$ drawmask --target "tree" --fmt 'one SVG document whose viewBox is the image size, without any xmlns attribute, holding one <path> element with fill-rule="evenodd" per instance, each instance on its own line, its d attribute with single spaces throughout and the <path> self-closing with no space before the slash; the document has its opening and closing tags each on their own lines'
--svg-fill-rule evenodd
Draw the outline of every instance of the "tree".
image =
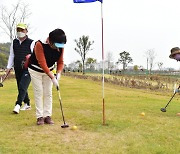
<svg viewBox="0 0 180 154">
<path fill-rule="evenodd" d="M 77 70 L 80 71 L 82 70 L 82 64 L 80 60 L 76 60 L 78 61 L 72 62 L 68 65 L 67 69 L 73 71 Z"/>
<path fill-rule="evenodd" d="M 0 43 L 0 52 L 6 55 L 7 57 L 9 54 L 9 52 L 11 43 Z"/>
<path fill-rule="evenodd" d="M 134 65 L 134 69 L 133 67 L 134 71 L 138 71 L 138 67 L 139 69 L 138 65 Z"/>
<path fill-rule="evenodd" d="M 83 74 L 85 74 L 85 70 L 84 67 L 86 56 L 88 52 L 88 51 L 92 50 L 91 47 L 91 46 L 94 42 L 95 41 L 90 41 L 89 38 L 89 36 L 84 36 L 83 34 L 83 36 L 78 39 L 78 40 L 76 39 L 74 40 L 76 44 L 77 48 L 76 46 L 75 50 L 78 54 L 79 52 L 79 54 L 81 57 L 82 62 L 82 66 L 83 70 L 82 68 Z"/>
<path fill-rule="evenodd" d="M 21 22 L 25 22 L 25 20 L 29 17 L 31 13 L 30 14 L 28 7 L 30 6 L 27 4 L 21 3 L 21 1 L 20 0 L 16 3 L 18 4 L 12 5 L 12 8 L 9 12 L 6 7 L 2 5 L 1 7 L 0 5 L 1 10 L 0 21 L 0 27 L 3 31 L 5 34 L 9 36 L 10 41 L 11 43 L 14 38 L 15 38 L 16 34 L 16 25 Z"/>
<path fill-rule="evenodd" d="M 0 43 L 0 68 L 6 68 L 8 57 L 9 53 L 10 43 Z"/>
<path fill-rule="evenodd" d="M 92 70 L 94 69 L 94 65 L 92 64 L 94 64 L 98 61 L 95 59 L 91 58 L 87 58 L 86 65 L 87 65 L 91 68 L 89 69 Z"/>
<path fill-rule="evenodd" d="M 120 56 L 120 58 L 119 58 L 117 63 L 119 63 L 123 64 L 123 69 L 124 71 L 129 63 L 133 63 L 133 59 L 130 57 L 130 53 L 125 51 L 124 51 L 119 54 Z"/>
<path fill-rule="evenodd" d="M 5 54 L 1 53 L 0 54 L 0 68 L 5 68 L 6 67 L 8 58 Z"/>
<path fill-rule="evenodd" d="M 75 65 L 78 65 L 78 70 L 80 70 L 81 72 L 82 68 L 82 64 L 81 61 L 77 60 L 75 63 Z"/>
<path fill-rule="evenodd" d="M 148 69 L 148 65 L 149 67 L 149 73 L 151 74 L 152 69 L 154 66 L 155 53 L 154 49 L 149 49 L 149 50 L 145 52 L 145 56 L 147 60 L 147 71 Z"/>
<path fill-rule="evenodd" d="M 160 71 L 161 71 L 163 66 L 163 62 L 158 62 L 157 64 Z"/>
</svg>

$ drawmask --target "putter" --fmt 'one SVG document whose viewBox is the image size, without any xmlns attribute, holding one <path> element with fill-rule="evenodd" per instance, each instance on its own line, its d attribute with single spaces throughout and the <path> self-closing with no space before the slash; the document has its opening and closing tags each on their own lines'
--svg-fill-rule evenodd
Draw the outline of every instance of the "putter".
<svg viewBox="0 0 180 154">
<path fill-rule="evenodd" d="M 2 80 L 2 76 L 1 79 L 0 87 L 3 87 L 3 82 L 5 81 L 9 74 L 11 70 L 11 68 L 6 74 L 4 78 Z"/>
<path fill-rule="evenodd" d="M 65 120 L 62 106 L 62 102 L 60 92 L 59 86 L 58 88 L 57 86 L 58 96 L 60 104 L 61 111 L 64 124 L 60 127 L 62 128 L 66 128 L 70 126 L 65 122 Z"/>
<path fill-rule="evenodd" d="M 162 113 L 163 112 L 166 112 L 166 108 L 174 97 L 177 92 L 175 90 L 174 93 L 170 100 L 169 101 L 164 108 L 161 108 Z M 179 84 L 179 87 L 177 88 L 179 91 L 180 86 Z"/>
</svg>

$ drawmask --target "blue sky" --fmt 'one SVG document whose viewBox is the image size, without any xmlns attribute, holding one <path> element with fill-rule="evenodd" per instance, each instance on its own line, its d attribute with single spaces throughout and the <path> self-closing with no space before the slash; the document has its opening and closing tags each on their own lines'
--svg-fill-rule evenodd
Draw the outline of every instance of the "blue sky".
<svg viewBox="0 0 180 154">
<path fill-rule="evenodd" d="M 180 64 L 173 60 L 169 59 L 170 49 L 176 46 L 180 46 L 180 27 L 179 12 L 180 0 L 135 0 L 128 0 L 124 1 L 120 0 L 104 0 L 103 6 L 104 26 L 104 43 L 105 59 L 107 52 L 111 52 L 113 55 L 113 61 L 116 62 L 119 57 L 119 53 L 125 51 L 129 52 L 134 61 L 133 65 L 139 65 L 146 66 L 145 52 L 150 49 L 154 50 L 156 54 L 155 63 L 162 62 L 164 67 L 170 67 L 178 69 L 180 68 Z M 65 63 L 67 64 L 73 61 L 80 60 L 80 56 L 74 51 L 75 45 L 74 39 L 77 39 L 83 35 L 89 35 L 90 39 L 95 41 L 92 52 L 91 50 L 87 56 L 88 57 L 93 57 L 99 61 L 102 59 L 101 54 L 101 3 L 97 2 L 85 4 L 74 4 L 72 0 L 53 0 L 49 1 L 39 0 L 21 0 L 29 4 L 29 8 L 32 13 L 28 21 L 31 27 L 29 31 L 29 37 L 36 40 L 40 39 L 45 40 L 49 32 L 56 28 L 62 28 L 66 32 L 68 40 L 65 50 Z M 0 3 L 10 8 L 11 4 L 16 3 L 18 0 L 1 0 Z M 8 41 L 1 31 L 0 41 L 4 42 Z"/>
</svg>

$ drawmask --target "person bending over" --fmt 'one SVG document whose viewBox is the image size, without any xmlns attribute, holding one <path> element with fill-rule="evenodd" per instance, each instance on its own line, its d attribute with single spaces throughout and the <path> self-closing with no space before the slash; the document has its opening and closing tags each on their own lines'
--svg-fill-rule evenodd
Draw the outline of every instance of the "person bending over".
<svg viewBox="0 0 180 154">
<path fill-rule="evenodd" d="M 37 125 L 43 125 L 44 123 L 49 124 L 54 124 L 53 120 L 51 119 L 52 113 L 52 87 L 53 83 L 56 88 L 59 88 L 59 84 L 58 82 L 60 79 L 62 69 L 63 71 L 64 64 L 63 60 L 64 48 L 64 44 L 66 44 L 66 36 L 63 30 L 61 29 L 56 29 L 49 33 L 49 36 L 47 40 L 46 39 L 46 44 L 41 42 L 42 41 L 37 41 L 35 47 L 34 51 L 30 59 L 31 62 L 28 69 L 30 73 L 33 88 L 34 92 L 35 103 L 36 107 L 36 111 Z M 55 62 L 57 64 L 56 77 L 52 72 L 53 68 L 54 70 L 54 66 Z"/>
</svg>

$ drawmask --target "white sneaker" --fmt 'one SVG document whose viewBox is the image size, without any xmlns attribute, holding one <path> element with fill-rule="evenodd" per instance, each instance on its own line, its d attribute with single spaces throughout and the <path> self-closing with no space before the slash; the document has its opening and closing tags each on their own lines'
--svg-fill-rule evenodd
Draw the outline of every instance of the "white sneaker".
<svg viewBox="0 0 180 154">
<path fill-rule="evenodd" d="M 24 106 L 19 110 L 31 110 L 31 106 L 30 106 L 25 103 Z"/>
<path fill-rule="evenodd" d="M 20 109 L 20 105 L 18 103 L 14 108 L 13 112 L 16 114 L 18 114 Z"/>
</svg>

